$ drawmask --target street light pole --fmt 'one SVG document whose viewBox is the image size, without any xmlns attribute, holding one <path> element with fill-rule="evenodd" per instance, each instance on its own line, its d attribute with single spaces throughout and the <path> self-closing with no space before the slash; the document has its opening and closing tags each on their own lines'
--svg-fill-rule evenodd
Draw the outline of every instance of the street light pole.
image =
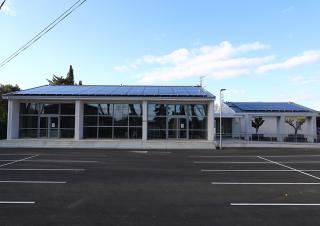
<svg viewBox="0 0 320 226">
<path fill-rule="evenodd" d="M 219 144 L 220 151 L 222 148 L 222 92 L 226 90 L 227 89 L 220 89 L 220 146 Z"/>
</svg>

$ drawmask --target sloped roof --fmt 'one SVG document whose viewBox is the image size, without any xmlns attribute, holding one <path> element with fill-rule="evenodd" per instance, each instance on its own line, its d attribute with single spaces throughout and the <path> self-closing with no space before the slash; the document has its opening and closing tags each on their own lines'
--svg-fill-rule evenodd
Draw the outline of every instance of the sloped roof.
<svg viewBox="0 0 320 226">
<path fill-rule="evenodd" d="M 47 85 L 29 89 L 6 94 L 5 96 L 71 96 L 118 96 L 151 97 L 196 97 L 211 98 L 215 98 L 215 96 L 206 90 L 201 87 L 197 86 L 144 86 L 110 85 L 83 85 L 79 86 L 63 85 Z"/>
<path fill-rule="evenodd" d="M 236 112 L 317 112 L 317 111 L 298 104 L 291 102 L 226 102 L 226 104 Z"/>
</svg>

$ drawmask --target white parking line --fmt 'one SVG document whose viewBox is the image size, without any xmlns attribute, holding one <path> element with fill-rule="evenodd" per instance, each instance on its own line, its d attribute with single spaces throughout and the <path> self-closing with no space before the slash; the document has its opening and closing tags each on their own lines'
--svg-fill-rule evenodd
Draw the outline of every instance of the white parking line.
<svg viewBox="0 0 320 226">
<path fill-rule="evenodd" d="M 11 160 L 13 161 L 5 164 L 0 165 L 0 167 L 1 167 L 13 164 L 18 162 L 25 161 L 32 158 L 39 156 L 40 155 L 35 155 L 25 158 L 17 160 Z M 9 161 L 8 159 L 7 161 Z"/>
<path fill-rule="evenodd" d="M 216 185 L 320 185 L 320 183 L 308 183 L 290 182 L 281 183 L 275 182 L 268 183 L 266 182 L 259 183 L 251 182 L 211 182 L 211 184 Z"/>
<path fill-rule="evenodd" d="M 242 155 L 232 155 L 234 156 L 230 155 L 216 156 L 212 155 L 191 155 L 187 157 L 192 158 L 254 158 L 257 156 L 251 156 L 253 155 L 248 156 Z"/>
<path fill-rule="evenodd" d="M 230 203 L 231 206 L 320 206 L 320 203 Z"/>
<path fill-rule="evenodd" d="M 190 155 L 189 158 L 254 158 L 257 156 L 251 155 Z M 320 157 L 320 155 L 310 155 L 304 154 L 306 155 L 263 155 L 262 157 L 269 157 L 273 158 L 278 157 L 283 158 L 294 157 Z"/>
<path fill-rule="evenodd" d="M 0 204 L 35 204 L 35 202 L 33 201 L 0 201 Z"/>
<path fill-rule="evenodd" d="M 35 169 L 29 168 L 31 169 L 19 168 L 0 168 L 0 171 L 85 171 L 85 169 Z"/>
<path fill-rule="evenodd" d="M 33 184 L 65 184 L 68 182 L 64 181 L 0 181 L 0 183 L 19 183 L 30 184 L 28 183 Z"/>
<path fill-rule="evenodd" d="M 266 161 L 261 162 L 261 161 L 252 162 L 251 160 L 251 162 L 245 161 L 247 162 L 239 161 L 194 161 L 194 164 L 271 164 L 268 162 L 264 162 Z"/>
<path fill-rule="evenodd" d="M 295 172 L 292 170 L 215 170 L 205 169 L 200 170 L 203 172 Z M 320 172 L 320 170 L 303 170 L 301 171 L 312 172 Z"/>
<path fill-rule="evenodd" d="M 264 162 L 258 161 L 254 162 L 246 161 L 194 161 L 194 164 L 271 164 L 271 162 Z M 320 161 L 280 161 L 277 163 L 286 163 L 305 164 L 311 164 L 320 163 Z"/>
<path fill-rule="evenodd" d="M 52 159 L 54 160 L 46 159 L 39 159 L 37 160 L 0 160 L 0 162 L 16 161 L 16 162 L 20 161 L 31 162 L 41 162 L 58 163 L 96 163 L 99 161 L 95 161 L 79 160 L 56 160 Z M 34 155 L 33 157 L 35 157 Z M 0 166 L 1 168 L 1 164 Z"/>
<path fill-rule="evenodd" d="M 295 171 L 308 176 L 314 178 L 318 180 L 320 180 L 320 178 L 311 174 L 304 172 L 300 170 L 296 169 L 292 167 L 290 167 L 280 163 L 281 162 L 276 162 L 260 156 L 256 156 L 259 158 L 269 162 L 272 163 L 276 164 L 281 166 Z"/>
</svg>

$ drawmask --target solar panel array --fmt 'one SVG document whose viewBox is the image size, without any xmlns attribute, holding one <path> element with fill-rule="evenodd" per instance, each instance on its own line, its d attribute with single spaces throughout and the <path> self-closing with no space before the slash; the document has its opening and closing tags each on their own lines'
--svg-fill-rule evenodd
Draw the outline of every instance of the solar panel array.
<svg viewBox="0 0 320 226">
<path fill-rule="evenodd" d="M 240 111 L 247 112 L 313 112 L 314 110 L 308 108 L 291 102 L 227 102 L 226 104 L 233 109 L 238 112 Z"/>
<path fill-rule="evenodd" d="M 158 96 L 165 97 L 201 97 L 214 98 L 215 96 L 209 92 L 198 86 L 126 86 L 104 85 L 84 85 L 80 86 L 58 85 L 46 85 L 48 86 L 43 86 L 29 89 L 8 94 L 6 95 L 8 96 L 12 95 L 17 96 L 25 95 L 36 96 L 143 96 L 154 97 Z"/>
</svg>

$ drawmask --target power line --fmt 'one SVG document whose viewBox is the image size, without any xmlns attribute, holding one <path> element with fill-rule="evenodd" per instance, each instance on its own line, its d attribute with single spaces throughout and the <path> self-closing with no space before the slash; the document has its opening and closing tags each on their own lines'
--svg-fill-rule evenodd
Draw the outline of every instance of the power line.
<svg viewBox="0 0 320 226">
<path fill-rule="evenodd" d="M 7 0 L 4 0 L 0 6 L 0 11 L 1 9 L 6 1 Z"/>
<path fill-rule="evenodd" d="M 1 60 L 0 67 L 0 68 L 7 64 L 8 63 L 16 57 L 22 52 L 24 51 L 37 41 L 43 36 L 51 30 L 67 17 L 74 11 L 87 1 L 88 0 L 78 0 L 69 8 L 58 17 L 41 31 L 36 35 L 29 41 L 21 47 L 8 57 L 2 61 Z"/>
</svg>

